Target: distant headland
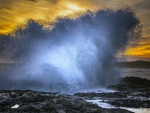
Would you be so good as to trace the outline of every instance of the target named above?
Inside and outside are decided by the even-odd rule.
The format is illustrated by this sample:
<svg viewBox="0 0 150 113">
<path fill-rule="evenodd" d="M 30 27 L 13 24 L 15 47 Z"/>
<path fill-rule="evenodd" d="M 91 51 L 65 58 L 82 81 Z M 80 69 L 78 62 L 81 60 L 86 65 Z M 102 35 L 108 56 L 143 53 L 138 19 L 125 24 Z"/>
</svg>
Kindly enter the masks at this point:
<svg viewBox="0 0 150 113">
<path fill-rule="evenodd" d="M 115 63 L 117 67 L 126 68 L 148 68 L 149 70 L 150 66 L 150 61 L 138 60 L 136 61 L 132 61 L 128 62 L 124 61 L 126 62 L 117 62 Z"/>
</svg>

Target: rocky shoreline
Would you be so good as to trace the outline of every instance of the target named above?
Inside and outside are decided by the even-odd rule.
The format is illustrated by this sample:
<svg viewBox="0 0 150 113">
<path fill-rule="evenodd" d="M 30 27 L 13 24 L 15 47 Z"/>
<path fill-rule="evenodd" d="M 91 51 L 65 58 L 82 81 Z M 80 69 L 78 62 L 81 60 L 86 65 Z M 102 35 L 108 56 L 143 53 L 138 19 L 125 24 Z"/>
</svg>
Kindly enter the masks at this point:
<svg viewBox="0 0 150 113">
<path fill-rule="evenodd" d="M 127 77 L 123 79 L 122 79 L 120 83 L 121 84 L 114 85 L 107 87 L 110 89 L 116 90 L 115 92 L 105 93 L 97 93 L 93 92 L 86 94 L 88 93 L 77 93 L 74 95 L 88 99 L 100 99 L 106 103 L 108 103 L 115 106 L 116 107 L 125 107 L 138 108 L 142 107 L 143 108 L 150 108 L 150 80 L 140 78 L 136 77 Z"/>
<path fill-rule="evenodd" d="M 73 95 L 62 94 L 54 93 L 42 92 L 27 90 L 0 90 L 0 112 L 41 112 L 62 113 L 133 113 L 131 112 L 123 109 L 117 108 L 113 108 L 109 109 L 100 107 L 97 105 L 90 102 L 85 101 L 87 100 L 94 99 L 98 99 L 102 100 L 102 102 L 108 103 L 115 106 L 116 107 L 128 107 L 139 108 L 141 107 L 146 108 L 150 108 L 150 88 L 148 84 L 142 85 L 144 84 L 137 84 L 133 82 L 142 81 L 143 79 L 136 78 L 129 77 L 131 78 L 124 78 L 121 82 L 121 83 L 117 85 L 110 86 L 107 88 L 116 90 L 115 92 L 95 93 L 97 92 L 85 93 L 77 93 Z M 145 80 L 142 82 L 146 82 Z"/>
<path fill-rule="evenodd" d="M 0 112 L 38 112 L 42 112 L 61 113 L 130 113 L 130 112 L 125 110 L 119 109 L 107 109 L 101 108 L 94 104 L 87 102 L 81 97 L 76 96 L 72 95 L 66 95 L 54 93 L 36 92 L 37 91 L 23 90 L 25 91 L 17 90 L 9 91 L 1 90 L 0 93 Z"/>
</svg>

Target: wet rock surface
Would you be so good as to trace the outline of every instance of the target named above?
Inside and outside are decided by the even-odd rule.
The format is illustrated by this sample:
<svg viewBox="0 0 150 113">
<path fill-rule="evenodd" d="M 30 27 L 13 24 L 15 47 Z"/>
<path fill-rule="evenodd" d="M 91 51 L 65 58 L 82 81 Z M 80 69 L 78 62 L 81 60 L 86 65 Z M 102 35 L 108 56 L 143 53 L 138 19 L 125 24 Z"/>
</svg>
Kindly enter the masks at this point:
<svg viewBox="0 0 150 113">
<path fill-rule="evenodd" d="M 102 101 L 100 102 L 108 103 L 116 107 L 124 107 L 141 108 L 139 107 L 146 108 L 150 108 L 150 87 L 148 84 L 150 81 L 146 80 L 147 84 L 141 84 L 146 82 L 142 79 L 136 78 L 129 77 L 131 78 L 126 78 L 122 79 L 121 83 L 117 85 L 113 85 L 108 87 L 109 89 L 113 89 L 117 91 L 113 92 L 97 93 L 96 92 L 86 93 L 77 93 L 73 95 L 62 94 L 54 93 L 42 92 L 27 90 L 0 90 L 0 112 L 11 112 L 9 113 L 16 112 L 41 112 L 62 113 L 130 113 L 132 112 L 123 109 L 117 108 L 108 109 L 99 107 L 99 106 L 90 102 L 88 102 L 85 100 L 98 99 Z M 141 79 L 143 81 L 140 83 Z"/>
<path fill-rule="evenodd" d="M 73 95 L 66 95 L 54 93 L 39 92 L 35 91 L 25 90 L 15 90 L 11 91 L 5 90 L 1 90 L 0 93 L 0 112 L 11 112 L 9 113 L 16 112 L 41 112 L 60 113 L 132 113 L 128 111 L 120 109 L 107 109 L 99 107 L 95 104 L 88 102 L 86 102 L 84 98 Z"/>
<path fill-rule="evenodd" d="M 108 103 L 115 106 L 116 107 L 125 107 L 138 108 L 142 107 L 143 108 L 150 108 L 150 80 L 134 77 L 127 77 L 122 79 L 120 84 L 109 86 L 108 89 L 112 89 L 117 91 L 113 92 L 105 93 L 94 93 L 96 92 L 88 93 L 79 93 L 73 94 L 76 96 L 82 97 L 86 99 L 101 99 L 103 102 Z"/>
</svg>

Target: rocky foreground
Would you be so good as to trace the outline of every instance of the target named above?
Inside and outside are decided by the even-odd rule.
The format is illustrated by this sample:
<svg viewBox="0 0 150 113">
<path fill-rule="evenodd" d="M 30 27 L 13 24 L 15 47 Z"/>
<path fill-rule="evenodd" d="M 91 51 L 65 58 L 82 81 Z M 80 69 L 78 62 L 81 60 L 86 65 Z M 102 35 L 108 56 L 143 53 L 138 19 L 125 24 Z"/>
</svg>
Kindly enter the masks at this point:
<svg viewBox="0 0 150 113">
<path fill-rule="evenodd" d="M 103 109 L 94 104 L 86 102 L 83 98 L 71 95 L 62 95 L 54 93 L 49 93 L 30 91 L 25 91 L 16 90 L 12 91 L 0 91 L 1 95 L 0 96 L 0 112 L 40 112 L 60 113 L 130 113 L 129 111 L 118 109 Z"/>
<path fill-rule="evenodd" d="M 138 108 L 142 107 L 143 108 L 150 108 L 150 80 L 134 77 L 127 77 L 123 79 L 122 79 L 121 83 L 116 85 L 109 86 L 109 87 L 107 88 L 116 90 L 115 92 L 103 93 L 97 93 L 93 92 L 89 93 L 76 93 L 75 96 L 84 97 L 82 98 L 89 99 L 99 99 L 116 107 L 125 107 Z"/>
<path fill-rule="evenodd" d="M 61 113 L 132 113 L 132 112 L 118 108 L 108 109 L 99 107 L 98 105 L 88 102 L 85 100 L 94 99 L 101 99 L 101 100 L 117 107 L 123 106 L 124 107 L 131 107 L 138 108 L 142 107 L 146 108 L 150 108 L 150 82 L 145 79 L 141 79 L 133 77 L 128 77 L 130 78 L 124 78 L 119 85 L 109 86 L 110 89 L 115 89 L 116 91 L 117 92 L 101 93 L 77 93 L 73 95 L 60 94 L 54 93 L 41 92 L 26 90 L 12 90 L 14 91 L 2 90 L 0 92 L 0 112 L 42 112 Z"/>
</svg>

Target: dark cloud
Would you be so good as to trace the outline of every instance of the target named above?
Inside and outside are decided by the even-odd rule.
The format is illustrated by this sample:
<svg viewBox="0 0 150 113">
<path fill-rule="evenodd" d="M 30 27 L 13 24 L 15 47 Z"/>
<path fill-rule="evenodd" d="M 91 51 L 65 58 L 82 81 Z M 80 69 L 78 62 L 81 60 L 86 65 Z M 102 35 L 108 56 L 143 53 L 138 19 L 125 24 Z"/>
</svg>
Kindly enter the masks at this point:
<svg viewBox="0 0 150 113">
<path fill-rule="evenodd" d="M 144 0 L 135 5 L 136 7 L 148 10 L 149 8 L 150 10 L 150 1 L 148 0 Z"/>
<path fill-rule="evenodd" d="M 150 47 L 147 47 L 142 50 L 150 50 Z"/>
<path fill-rule="evenodd" d="M 37 2 L 37 0 L 27 0 L 33 2 Z"/>
<path fill-rule="evenodd" d="M 130 44 L 129 47 L 134 48 L 143 48 L 145 46 L 149 46 L 150 44 L 150 42 L 146 42 L 142 43 L 138 43 Z"/>
<path fill-rule="evenodd" d="M 0 7 L 1 11 L 3 9 L 12 10 L 12 8 L 10 6 L 4 5 Z"/>
<path fill-rule="evenodd" d="M 45 1 L 49 2 L 53 4 L 56 4 L 60 2 L 60 0 L 47 0 Z"/>
<path fill-rule="evenodd" d="M 0 0 L 0 8 L 4 8 L 9 9 L 11 8 L 10 4 L 13 5 L 14 3 L 14 1 L 12 0 Z"/>
<path fill-rule="evenodd" d="M 146 60 L 150 60 L 150 52 L 143 52 L 144 54 L 143 55 L 139 55 L 139 57 L 142 57 L 148 59 Z"/>
</svg>

